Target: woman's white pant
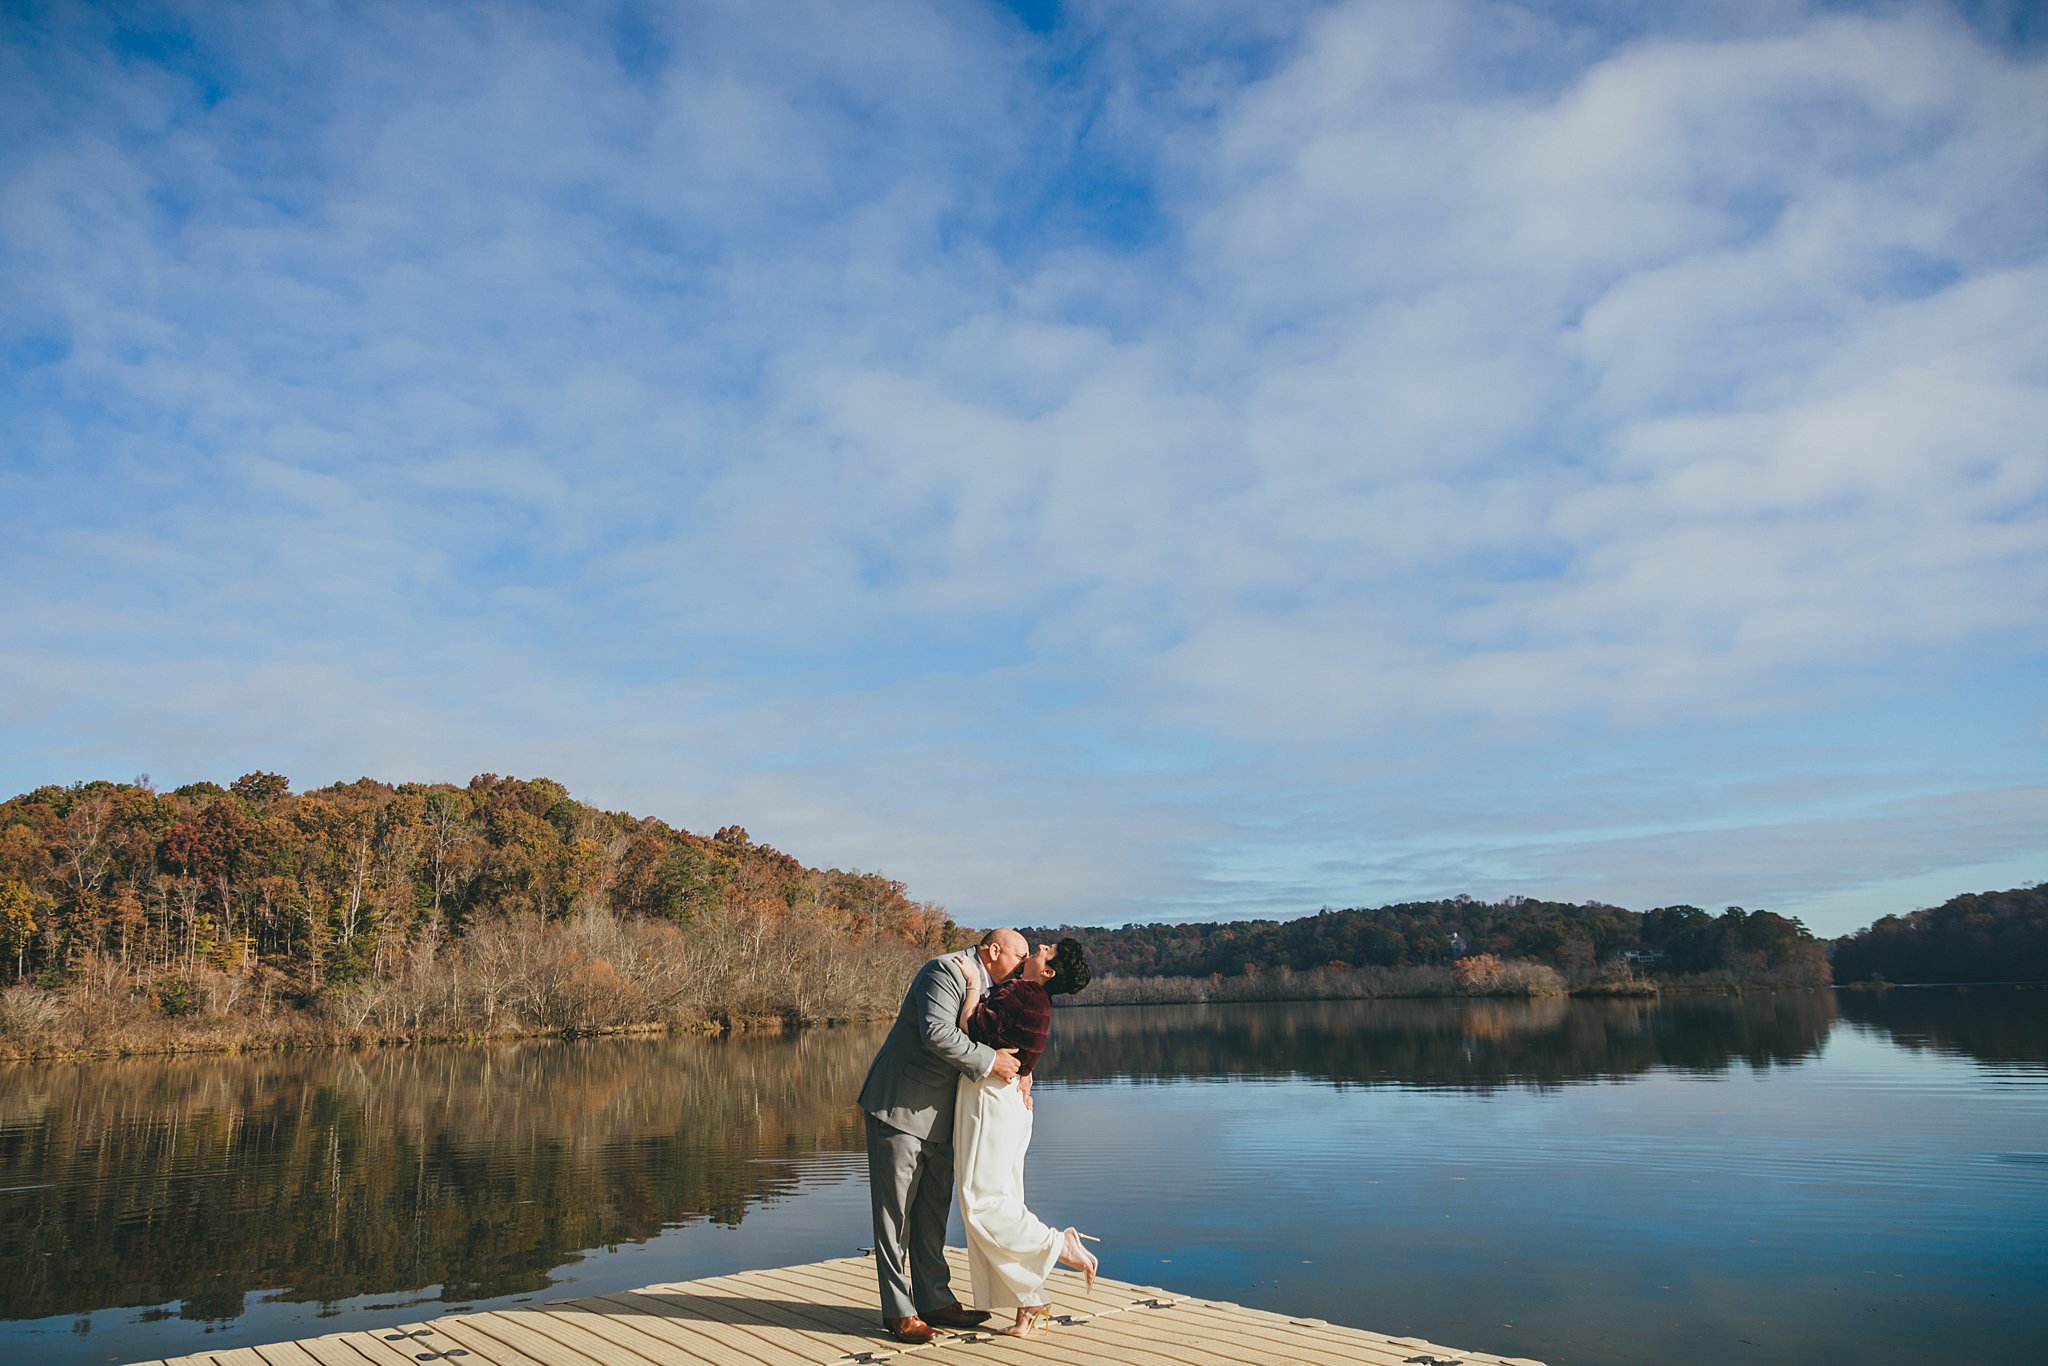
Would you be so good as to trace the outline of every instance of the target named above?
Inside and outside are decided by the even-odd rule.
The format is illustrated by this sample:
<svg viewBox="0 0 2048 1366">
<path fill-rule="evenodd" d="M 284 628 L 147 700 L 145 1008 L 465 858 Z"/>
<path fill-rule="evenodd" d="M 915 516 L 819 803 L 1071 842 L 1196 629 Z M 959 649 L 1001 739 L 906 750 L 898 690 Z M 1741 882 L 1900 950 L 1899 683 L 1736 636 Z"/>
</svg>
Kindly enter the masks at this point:
<svg viewBox="0 0 2048 1366">
<path fill-rule="evenodd" d="M 956 1180 L 976 1307 L 987 1310 L 1007 1310 L 1050 1302 L 1044 1287 L 1061 1251 L 1062 1234 L 1035 1217 L 1024 1202 L 1024 1164 L 1032 1133 L 1032 1117 L 1015 1082 L 963 1078 L 958 1086 L 954 1131 Z"/>
</svg>

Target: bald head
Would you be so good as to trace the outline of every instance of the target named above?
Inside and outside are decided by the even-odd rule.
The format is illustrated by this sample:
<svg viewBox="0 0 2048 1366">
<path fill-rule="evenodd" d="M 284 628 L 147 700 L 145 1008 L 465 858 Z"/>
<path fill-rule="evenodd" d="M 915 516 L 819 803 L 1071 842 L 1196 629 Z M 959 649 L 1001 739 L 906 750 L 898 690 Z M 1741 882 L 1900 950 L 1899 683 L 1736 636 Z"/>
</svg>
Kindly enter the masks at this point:
<svg viewBox="0 0 2048 1366">
<path fill-rule="evenodd" d="M 1003 928 L 987 932 L 977 949 L 977 953 L 993 981 L 1001 982 L 1013 975 L 1022 961 L 1029 954 L 1029 947 L 1023 936 L 1013 929 Z"/>
</svg>

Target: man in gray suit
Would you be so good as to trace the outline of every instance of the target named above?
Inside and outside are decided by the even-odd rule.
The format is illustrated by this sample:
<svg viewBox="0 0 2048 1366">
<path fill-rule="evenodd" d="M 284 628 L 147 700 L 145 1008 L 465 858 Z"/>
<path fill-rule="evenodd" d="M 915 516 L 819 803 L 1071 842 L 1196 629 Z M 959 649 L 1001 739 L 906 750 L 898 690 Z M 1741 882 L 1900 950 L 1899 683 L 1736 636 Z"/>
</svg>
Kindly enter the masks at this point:
<svg viewBox="0 0 2048 1366">
<path fill-rule="evenodd" d="M 1013 974 L 1030 949 L 1014 929 L 991 931 L 974 950 L 932 958 L 917 972 L 891 1029 L 873 1061 L 858 1100 L 865 1113 L 875 1257 L 885 1329 L 900 1341 L 925 1344 L 937 1336 L 931 1324 L 962 1328 L 979 1326 L 990 1314 L 961 1307 L 951 1290 L 943 1243 L 953 1191 L 953 1125 L 955 1098 L 959 1076 L 1014 1078 L 1019 1067 L 1014 1049 L 997 1050 L 973 1042 L 958 1024 L 969 974 L 979 977 L 983 995 Z"/>
</svg>

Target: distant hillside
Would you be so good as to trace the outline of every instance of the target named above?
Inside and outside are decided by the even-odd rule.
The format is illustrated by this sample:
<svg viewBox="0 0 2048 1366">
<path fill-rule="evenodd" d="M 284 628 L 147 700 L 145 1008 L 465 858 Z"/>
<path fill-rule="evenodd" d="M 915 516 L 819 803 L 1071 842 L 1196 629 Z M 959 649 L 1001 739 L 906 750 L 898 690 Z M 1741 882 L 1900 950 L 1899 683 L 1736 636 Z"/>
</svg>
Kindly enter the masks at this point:
<svg viewBox="0 0 2048 1366">
<path fill-rule="evenodd" d="M 1869 927 L 1836 941 L 1833 950 L 1836 977 L 1844 983 L 1881 979 L 1900 984 L 1947 982 L 2048 981 L 2048 887 L 2037 885 L 2011 890 L 1960 895 L 1937 907 L 1917 910 L 1904 916 L 1886 916 Z"/>
<path fill-rule="evenodd" d="M 880 874 L 811 868 L 729 826 L 708 837 L 577 801 L 556 781 L 480 775 L 464 786 L 358 780 L 295 795 L 284 777 L 257 771 L 224 787 L 204 781 L 166 792 L 108 781 L 44 787 L 0 803 L 0 983 L 21 983 L 0 994 L 0 1049 L 147 1047 L 152 1036 L 192 1035 L 194 1047 L 230 1041 L 235 1020 L 272 1039 L 303 1031 L 404 1037 L 691 1023 L 764 1014 L 821 1019 L 892 1011 L 910 963 L 958 937 L 950 917 Z"/>
<path fill-rule="evenodd" d="M 1583 979 L 1632 950 L 1646 950 L 1656 972 L 1678 976 L 1718 976 L 1749 983 L 1792 986 L 1825 985 L 1830 979 L 1824 946 L 1798 920 L 1732 906 L 1716 916 L 1687 905 L 1639 912 L 1602 904 L 1577 905 L 1516 898 L 1491 903 L 1462 898 L 1328 911 L 1296 920 L 1129 926 L 1114 930 L 1067 927 L 1026 930 L 1027 935 L 1071 934 L 1085 942 L 1098 972 L 1135 977 L 1229 976 L 1283 967 L 1298 973 L 1326 967 L 1404 967 L 1440 964 L 1460 956 L 1487 954 L 1544 964 L 1572 979 Z"/>
</svg>

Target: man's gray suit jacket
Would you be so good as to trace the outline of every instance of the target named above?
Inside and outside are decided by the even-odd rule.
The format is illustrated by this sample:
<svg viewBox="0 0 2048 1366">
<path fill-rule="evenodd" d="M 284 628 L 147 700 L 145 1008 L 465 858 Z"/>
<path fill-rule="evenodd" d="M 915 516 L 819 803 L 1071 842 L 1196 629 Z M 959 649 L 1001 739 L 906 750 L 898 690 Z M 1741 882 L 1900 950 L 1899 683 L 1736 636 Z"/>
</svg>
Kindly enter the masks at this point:
<svg viewBox="0 0 2048 1366">
<path fill-rule="evenodd" d="M 954 962 L 964 955 L 948 954 L 929 960 L 915 976 L 890 1031 L 874 1059 L 859 1096 L 861 1108 L 882 1123 L 914 1137 L 946 1140 L 951 1132 L 958 1078 L 962 1075 L 979 1078 L 990 1072 L 996 1050 L 973 1042 L 958 1025 L 966 990 L 965 972 L 976 971 L 975 965 Z"/>
</svg>

